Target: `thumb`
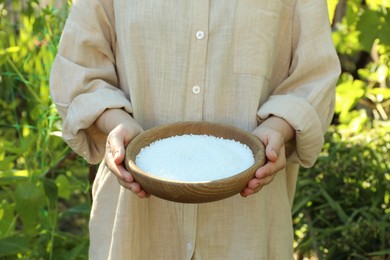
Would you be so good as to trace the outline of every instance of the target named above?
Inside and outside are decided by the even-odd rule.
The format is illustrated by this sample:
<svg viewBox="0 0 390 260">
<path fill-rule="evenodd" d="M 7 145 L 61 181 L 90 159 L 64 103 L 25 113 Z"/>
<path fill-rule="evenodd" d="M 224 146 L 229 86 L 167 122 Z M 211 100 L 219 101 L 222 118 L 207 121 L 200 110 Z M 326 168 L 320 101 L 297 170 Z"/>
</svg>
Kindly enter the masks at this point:
<svg viewBox="0 0 390 260">
<path fill-rule="evenodd" d="M 117 163 L 117 165 L 122 163 L 124 160 L 125 155 L 125 151 L 124 148 L 121 148 L 115 152 L 114 155 L 114 161 L 116 165 Z"/>
<path fill-rule="evenodd" d="M 268 144 L 266 147 L 266 156 L 269 161 L 275 162 L 277 159 L 279 155 L 281 149 L 283 145 L 283 139 L 280 137 L 282 136 L 274 135 L 269 139 Z"/>
<path fill-rule="evenodd" d="M 125 156 L 124 139 L 117 135 L 113 135 L 109 140 L 109 148 L 114 160 L 115 164 L 119 165 L 120 164 L 123 162 Z"/>
<path fill-rule="evenodd" d="M 274 150 L 270 148 L 269 150 L 267 146 L 266 153 L 267 159 L 272 162 L 275 162 L 277 160 L 278 156 L 277 152 Z"/>
</svg>

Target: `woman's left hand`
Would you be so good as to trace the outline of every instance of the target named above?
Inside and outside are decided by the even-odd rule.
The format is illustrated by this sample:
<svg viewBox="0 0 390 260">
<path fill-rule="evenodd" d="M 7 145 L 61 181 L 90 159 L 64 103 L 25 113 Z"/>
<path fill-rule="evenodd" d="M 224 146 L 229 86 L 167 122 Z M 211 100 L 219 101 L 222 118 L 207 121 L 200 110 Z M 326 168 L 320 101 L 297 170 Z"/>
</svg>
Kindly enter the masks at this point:
<svg viewBox="0 0 390 260">
<path fill-rule="evenodd" d="M 246 197 L 259 191 L 266 185 L 272 182 L 275 176 L 278 172 L 286 167 L 286 155 L 285 142 L 291 140 L 294 136 L 294 129 L 284 120 L 276 117 L 272 117 L 256 128 L 253 132 L 262 142 L 264 144 L 265 148 L 266 163 L 256 171 L 254 178 L 249 181 L 247 187 L 241 192 L 241 196 Z"/>
</svg>

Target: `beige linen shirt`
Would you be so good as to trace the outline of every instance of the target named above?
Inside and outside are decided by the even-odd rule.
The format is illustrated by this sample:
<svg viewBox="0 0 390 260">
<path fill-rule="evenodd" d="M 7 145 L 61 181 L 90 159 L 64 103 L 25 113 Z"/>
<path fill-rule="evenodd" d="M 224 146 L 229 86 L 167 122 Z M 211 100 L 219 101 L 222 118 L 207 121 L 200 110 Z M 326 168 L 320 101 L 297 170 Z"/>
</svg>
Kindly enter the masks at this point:
<svg viewBox="0 0 390 260">
<path fill-rule="evenodd" d="M 164 259 L 224 259 L 293 259 L 293 234 L 291 207 L 299 165 L 310 166 L 314 163 L 323 144 L 323 136 L 333 115 L 334 97 L 334 86 L 340 72 L 339 63 L 332 44 L 325 0 L 141 0 L 74 0 L 63 34 L 56 59 L 52 67 L 51 94 L 63 119 L 63 139 L 78 153 L 92 163 L 102 162 L 105 146 L 105 136 L 93 135 L 94 122 L 105 109 L 121 108 L 130 113 L 144 129 L 166 123 L 189 120 L 204 120 L 229 124 L 251 131 L 272 114 L 288 121 L 296 131 L 293 154 L 289 158 L 286 170 L 280 171 L 272 182 L 255 195 L 244 199 L 238 195 L 217 202 L 200 204 L 185 204 L 169 202 L 155 197 L 141 200 L 118 184 L 115 176 L 101 163 L 93 188 L 93 204 L 90 222 L 90 259 Z"/>
</svg>

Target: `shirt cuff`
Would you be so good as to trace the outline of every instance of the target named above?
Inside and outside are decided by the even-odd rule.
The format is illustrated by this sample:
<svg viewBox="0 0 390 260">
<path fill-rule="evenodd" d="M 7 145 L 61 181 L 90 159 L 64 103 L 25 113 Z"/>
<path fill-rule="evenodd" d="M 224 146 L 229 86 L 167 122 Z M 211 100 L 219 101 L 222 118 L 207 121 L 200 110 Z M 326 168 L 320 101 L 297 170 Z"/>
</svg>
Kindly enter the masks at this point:
<svg viewBox="0 0 390 260">
<path fill-rule="evenodd" d="M 259 117 L 261 122 L 273 115 L 281 118 L 285 120 L 294 128 L 296 133 L 295 140 L 295 150 L 288 160 L 294 162 L 296 161 L 304 167 L 309 167 L 313 166 L 324 144 L 324 136 L 323 127 L 321 122 L 314 107 L 304 98 L 291 95 L 276 95 L 271 97 L 268 101 L 262 105 L 258 112 Z"/>
<path fill-rule="evenodd" d="M 105 140 L 98 140 L 92 136 L 88 136 L 86 129 L 91 128 L 99 116 L 107 109 L 112 109 L 117 108 L 124 109 L 127 113 L 132 113 L 132 107 L 130 102 L 122 91 L 112 88 L 101 88 L 93 92 L 80 95 L 76 97 L 67 109 L 67 114 L 63 124 L 62 137 L 67 144 L 77 153 L 85 158 L 89 162 L 93 164 L 97 164 L 103 159 L 105 150 Z"/>
</svg>

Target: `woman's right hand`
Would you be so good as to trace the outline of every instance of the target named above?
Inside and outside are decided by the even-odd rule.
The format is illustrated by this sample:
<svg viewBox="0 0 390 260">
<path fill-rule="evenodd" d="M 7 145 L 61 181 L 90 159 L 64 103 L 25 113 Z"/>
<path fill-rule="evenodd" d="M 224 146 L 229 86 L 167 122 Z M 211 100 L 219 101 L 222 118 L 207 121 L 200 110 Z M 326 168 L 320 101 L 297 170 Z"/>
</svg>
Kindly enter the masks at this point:
<svg viewBox="0 0 390 260">
<path fill-rule="evenodd" d="M 135 136 L 143 132 L 143 130 L 135 120 L 128 113 L 121 109 L 108 109 L 96 120 L 96 126 L 104 133 L 108 135 L 106 143 L 105 155 L 104 159 L 106 165 L 117 178 L 119 183 L 125 188 L 130 190 L 139 197 L 142 198 L 149 197 L 149 194 L 145 191 L 142 188 L 135 180 L 132 174 L 126 170 L 124 165 L 125 155 L 125 148 Z"/>
<path fill-rule="evenodd" d="M 119 183 L 124 187 L 130 190 L 140 198 L 145 198 L 149 196 L 135 180 L 132 174 L 126 170 L 124 166 L 125 152 L 125 148 L 133 138 L 137 135 L 133 129 L 129 129 L 124 124 L 120 124 L 111 131 L 108 136 L 106 144 L 105 161 L 106 165 L 117 178 Z"/>
</svg>

